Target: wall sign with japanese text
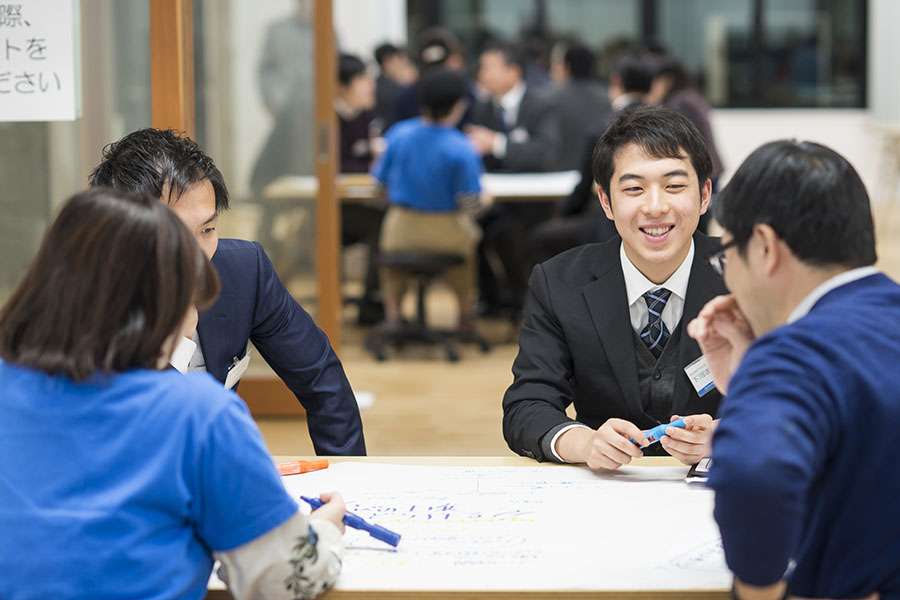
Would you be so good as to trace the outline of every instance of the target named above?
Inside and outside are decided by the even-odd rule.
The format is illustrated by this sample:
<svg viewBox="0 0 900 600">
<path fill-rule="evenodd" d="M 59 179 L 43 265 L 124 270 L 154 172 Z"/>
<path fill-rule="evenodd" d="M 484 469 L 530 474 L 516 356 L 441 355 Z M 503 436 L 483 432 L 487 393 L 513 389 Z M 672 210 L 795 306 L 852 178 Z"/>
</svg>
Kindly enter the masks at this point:
<svg viewBox="0 0 900 600">
<path fill-rule="evenodd" d="M 76 0 L 20 0 L 16 2 L 4 2 L 0 1 L 0 121 L 62 121 L 76 119 L 77 82 L 76 78 L 78 54 L 75 40 L 77 8 Z"/>
</svg>

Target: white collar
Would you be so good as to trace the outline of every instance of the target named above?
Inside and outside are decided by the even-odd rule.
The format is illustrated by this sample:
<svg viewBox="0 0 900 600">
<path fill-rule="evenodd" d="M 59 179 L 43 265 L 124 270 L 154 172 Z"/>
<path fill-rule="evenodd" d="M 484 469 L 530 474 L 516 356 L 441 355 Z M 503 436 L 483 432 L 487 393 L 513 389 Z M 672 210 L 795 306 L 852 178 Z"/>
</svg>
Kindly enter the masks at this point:
<svg viewBox="0 0 900 600">
<path fill-rule="evenodd" d="M 873 266 L 866 266 L 853 269 L 840 273 L 828 279 L 815 288 L 796 306 L 787 319 L 786 324 L 792 323 L 807 315 L 816 303 L 824 296 L 831 291 L 837 288 L 862 278 L 877 274 L 878 270 Z"/>
<path fill-rule="evenodd" d="M 624 250 L 624 244 L 620 244 L 620 256 L 626 287 L 626 293 L 628 305 L 634 304 L 646 292 L 664 287 L 683 300 L 685 299 L 693 260 L 695 252 L 694 242 L 692 238 L 689 251 L 683 261 L 671 276 L 662 284 L 656 284 L 647 279 L 645 275 L 638 270 L 627 256 Z"/>
<path fill-rule="evenodd" d="M 500 106 L 508 113 L 515 113 L 517 114 L 519 106 L 526 90 L 525 82 L 520 80 L 510 90 L 500 97 L 499 102 Z"/>
</svg>

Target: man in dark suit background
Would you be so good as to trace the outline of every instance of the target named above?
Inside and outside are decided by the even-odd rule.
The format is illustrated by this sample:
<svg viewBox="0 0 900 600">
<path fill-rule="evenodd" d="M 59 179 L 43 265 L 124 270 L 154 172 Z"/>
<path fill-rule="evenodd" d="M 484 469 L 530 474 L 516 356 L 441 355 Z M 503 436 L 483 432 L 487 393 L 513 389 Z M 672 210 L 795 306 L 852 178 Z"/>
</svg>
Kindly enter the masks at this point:
<svg viewBox="0 0 900 600">
<path fill-rule="evenodd" d="M 711 161 L 702 136 L 682 115 L 663 107 L 637 107 L 618 112 L 597 144 L 592 165 L 603 210 L 620 235 L 606 243 L 586 245 L 567 251 L 533 269 L 525 320 L 519 336 L 519 353 L 513 366 L 514 381 L 503 399 L 505 439 L 513 451 L 542 461 L 583 462 L 594 468 L 617 468 L 643 453 L 629 438 L 645 446 L 643 430 L 688 414 L 686 429 L 668 428 L 660 444 L 643 449 L 648 453 L 668 453 L 689 464 L 706 455 L 720 395 L 707 380 L 697 343 L 684 333 L 685 326 L 709 299 L 725 291 L 721 279 L 705 258 L 718 247 L 717 241 L 696 232 L 699 217 L 709 206 Z M 565 411 L 574 402 L 577 420 L 570 419 Z"/>
<path fill-rule="evenodd" d="M 482 53 L 479 60 L 478 83 L 489 96 L 488 101 L 478 103 L 472 108 L 470 125 L 466 130 L 473 144 L 485 160 L 485 170 L 521 172 L 551 171 L 556 169 L 558 152 L 561 146 L 560 131 L 547 95 L 527 85 L 523 79 L 524 61 L 520 52 L 512 45 L 497 43 L 488 46 Z"/>
<path fill-rule="evenodd" d="M 474 106 L 471 112 L 471 124 L 465 128 L 473 144 L 482 156 L 487 171 L 528 172 L 556 170 L 561 143 L 559 125 L 546 93 L 527 85 L 524 80 L 524 60 L 520 51 L 510 44 L 495 43 L 486 47 L 479 59 L 478 83 L 491 98 Z M 484 233 L 479 249 L 479 288 L 481 296 L 481 314 L 496 314 L 508 310 L 515 314 L 520 311 L 527 290 L 528 274 L 533 263 L 527 245 L 522 243 L 534 226 L 550 217 L 553 207 L 551 203 L 519 202 L 495 203 L 480 220 Z M 498 262 L 502 269 L 494 269 Z"/>
<path fill-rule="evenodd" d="M 195 142 L 170 130 L 143 129 L 134 132 L 105 148 L 102 161 L 90 176 L 90 184 L 139 193 L 157 198 L 169 205 L 196 237 L 201 247 L 217 269 L 221 282 L 221 293 L 213 306 L 198 316 L 196 310 L 183 328 L 184 339 L 179 349 L 187 348 L 184 364 L 174 366 L 180 370 L 205 370 L 224 384 L 229 373 L 244 356 L 250 341 L 306 408 L 309 431 L 317 454 L 336 455 L 365 455 L 366 451 L 358 405 L 340 362 L 323 331 L 290 295 L 278 277 L 260 244 L 236 239 L 219 239 L 216 227 L 218 214 L 228 208 L 228 195 L 223 176 L 210 157 L 206 156 Z"/>
</svg>

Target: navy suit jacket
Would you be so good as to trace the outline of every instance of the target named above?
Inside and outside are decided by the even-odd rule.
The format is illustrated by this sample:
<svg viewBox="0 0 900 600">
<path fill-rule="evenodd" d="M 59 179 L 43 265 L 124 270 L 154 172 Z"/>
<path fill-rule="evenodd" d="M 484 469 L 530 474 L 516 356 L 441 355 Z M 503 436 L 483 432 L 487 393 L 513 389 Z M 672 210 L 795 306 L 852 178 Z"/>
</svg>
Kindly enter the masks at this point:
<svg viewBox="0 0 900 600">
<path fill-rule="evenodd" d="M 565 409 L 574 402 L 578 421 L 595 429 L 611 418 L 625 419 L 644 429 L 655 426 L 657 422 L 645 413 L 640 395 L 636 353 L 620 256 L 621 239 L 617 236 L 607 242 L 576 247 L 536 266 L 531 277 L 525 320 L 519 335 L 519 352 L 513 366 L 514 381 L 503 399 L 503 432 L 509 447 L 519 454 L 540 460 L 553 460 L 541 450 L 541 438 L 555 427 L 570 420 Z M 702 355 L 698 345 L 685 331 L 686 325 L 710 299 L 727 291 L 720 277 L 704 258 L 719 246 L 717 239 L 694 233 L 695 250 L 680 326 L 678 365 L 683 368 Z M 676 382 L 672 405 L 673 414 L 685 415 L 706 413 L 716 416 L 721 394 L 715 388 L 700 398 L 682 369 Z"/>
<path fill-rule="evenodd" d="M 200 315 L 197 329 L 207 371 L 223 383 L 234 360 L 244 356 L 248 341 L 252 341 L 257 350 L 296 396 L 307 412 L 307 422 L 316 453 L 322 455 L 365 455 L 366 451 L 358 406 L 340 361 L 333 350 L 327 337 L 310 316 L 289 294 L 259 243 L 233 239 L 221 239 L 212 260 L 221 280 L 221 292 L 214 305 Z"/>
</svg>

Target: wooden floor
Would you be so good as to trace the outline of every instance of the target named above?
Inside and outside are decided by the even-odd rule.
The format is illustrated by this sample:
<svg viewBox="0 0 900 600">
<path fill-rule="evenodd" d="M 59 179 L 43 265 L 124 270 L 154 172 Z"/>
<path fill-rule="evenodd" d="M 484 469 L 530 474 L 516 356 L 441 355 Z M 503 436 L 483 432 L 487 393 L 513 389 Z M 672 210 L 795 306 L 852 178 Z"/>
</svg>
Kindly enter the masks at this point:
<svg viewBox="0 0 900 600">
<path fill-rule="evenodd" d="M 361 412 L 369 455 L 469 455 L 487 455 L 502 456 L 510 454 L 501 434 L 501 397 L 512 379 L 510 370 L 517 350 L 514 340 L 515 333 L 507 322 L 485 321 L 480 326 L 496 346 L 485 356 L 475 348 L 465 348 L 461 362 L 453 363 L 446 362 L 439 352 L 429 352 L 425 357 L 413 352 L 378 364 L 360 347 L 364 331 L 348 323 L 344 330 L 344 345 L 341 358 L 354 390 L 374 393 L 374 404 Z M 313 451 L 304 420 L 295 418 L 258 420 L 271 452 L 275 455 L 312 455 Z M 878 267 L 900 281 L 900 208 L 891 212 L 876 206 L 879 259 Z M 452 312 L 449 292 L 437 290 L 428 300 L 431 313 L 439 318 Z M 349 308 L 348 321 L 353 314 Z"/>
</svg>

